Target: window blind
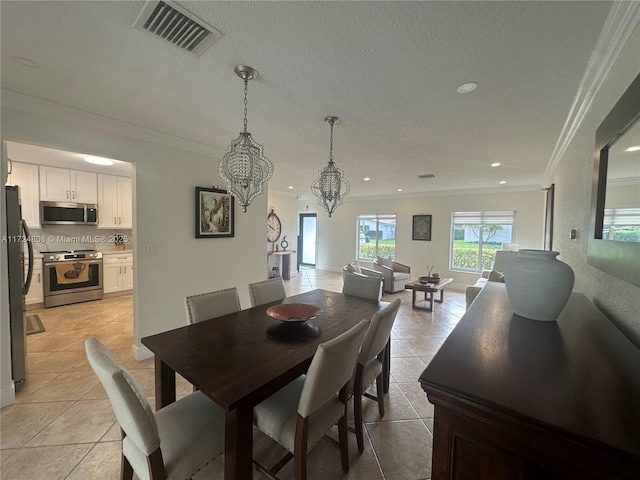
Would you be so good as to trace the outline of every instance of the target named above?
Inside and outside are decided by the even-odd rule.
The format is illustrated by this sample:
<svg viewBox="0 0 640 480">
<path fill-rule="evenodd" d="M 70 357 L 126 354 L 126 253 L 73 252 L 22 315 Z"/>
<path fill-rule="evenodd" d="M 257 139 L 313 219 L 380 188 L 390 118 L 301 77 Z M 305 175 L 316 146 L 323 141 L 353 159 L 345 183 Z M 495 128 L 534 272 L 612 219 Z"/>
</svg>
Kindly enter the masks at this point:
<svg viewBox="0 0 640 480">
<path fill-rule="evenodd" d="M 458 212 L 452 212 L 452 224 L 457 225 L 463 224 L 500 225 L 515 225 L 516 215 L 516 211 L 507 210 L 509 211 L 480 211 Z"/>
</svg>

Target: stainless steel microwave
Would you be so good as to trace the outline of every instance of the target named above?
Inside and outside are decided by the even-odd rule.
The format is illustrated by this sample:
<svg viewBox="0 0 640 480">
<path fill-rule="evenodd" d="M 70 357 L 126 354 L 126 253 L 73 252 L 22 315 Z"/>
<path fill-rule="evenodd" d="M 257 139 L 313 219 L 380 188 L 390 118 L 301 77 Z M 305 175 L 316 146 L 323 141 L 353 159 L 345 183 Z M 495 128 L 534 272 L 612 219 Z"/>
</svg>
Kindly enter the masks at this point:
<svg viewBox="0 0 640 480">
<path fill-rule="evenodd" d="M 40 201 L 40 214 L 41 224 L 46 225 L 60 224 L 65 225 L 97 225 L 98 221 L 98 209 L 96 204 L 88 204 L 60 202 Z"/>
</svg>

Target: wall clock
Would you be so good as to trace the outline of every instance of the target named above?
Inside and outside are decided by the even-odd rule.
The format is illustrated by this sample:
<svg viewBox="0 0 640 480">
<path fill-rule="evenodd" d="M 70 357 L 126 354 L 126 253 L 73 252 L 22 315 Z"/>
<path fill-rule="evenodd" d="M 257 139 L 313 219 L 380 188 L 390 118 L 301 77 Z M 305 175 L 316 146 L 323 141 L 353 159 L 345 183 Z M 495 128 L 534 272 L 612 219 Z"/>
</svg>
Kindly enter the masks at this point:
<svg viewBox="0 0 640 480">
<path fill-rule="evenodd" d="M 281 227 L 281 222 L 274 210 L 274 208 L 271 208 L 267 218 L 267 241 L 272 242 L 276 242 L 280 238 L 282 226 Z"/>
</svg>

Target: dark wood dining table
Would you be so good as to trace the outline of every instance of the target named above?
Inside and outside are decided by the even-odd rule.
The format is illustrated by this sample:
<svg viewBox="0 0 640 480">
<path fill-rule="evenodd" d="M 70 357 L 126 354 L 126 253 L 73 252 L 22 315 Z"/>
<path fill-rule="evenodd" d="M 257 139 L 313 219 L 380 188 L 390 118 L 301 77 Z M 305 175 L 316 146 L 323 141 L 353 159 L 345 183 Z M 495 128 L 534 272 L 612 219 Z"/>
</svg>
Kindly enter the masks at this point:
<svg viewBox="0 0 640 480">
<path fill-rule="evenodd" d="M 317 289 L 276 302 L 243 310 L 224 316 L 143 338 L 141 342 L 155 354 L 155 388 L 156 408 L 162 408 L 176 400 L 176 373 L 181 375 L 225 410 L 225 479 L 243 480 L 252 478 L 253 407 L 299 376 L 306 372 L 319 344 L 334 338 L 351 328 L 362 319 L 370 320 L 373 314 L 386 306 L 388 302 L 372 300 L 321 289 Z M 306 322 L 282 322 L 267 315 L 266 308 L 281 303 L 301 303 L 315 305 L 323 311 L 318 317 Z M 385 382 L 388 386 L 389 357 L 387 348 L 385 371 Z"/>
</svg>

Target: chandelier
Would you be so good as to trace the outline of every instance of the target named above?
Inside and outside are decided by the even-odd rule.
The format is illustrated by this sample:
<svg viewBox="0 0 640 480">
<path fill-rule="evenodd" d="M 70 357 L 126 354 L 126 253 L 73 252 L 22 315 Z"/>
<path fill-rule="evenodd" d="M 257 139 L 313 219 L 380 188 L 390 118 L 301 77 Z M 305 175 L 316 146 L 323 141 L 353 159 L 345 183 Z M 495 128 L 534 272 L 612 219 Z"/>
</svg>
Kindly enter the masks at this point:
<svg viewBox="0 0 640 480">
<path fill-rule="evenodd" d="M 345 196 L 350 192 L 350 184 L 344 177 L 344 172 L 335 165 L 332 152 L 333 146 L 333 129 L 334 123 L 340 123 L 340 118 L 333 116 L 329 116 L 324 119 L 330 126 L 330 152 L 328 164 L 319 172 L 319 177 L 314 181 L 310 187 L 313 193 L 318 199 L 318 204 L 324 207 L 330 218 L 337 207 L 341 205 Z"/>
<path fill-rule="evenodd" d="M 247 101 L 248 81 L 257 77 L 257 71 L 249 66 L 237 65 L 234 70 L 237 76 L 243 79 L 244 83 L 244 130 L 240 133 L 238 138 L 232 141 L 219 165 L 219 174 L 228 186 L 228 193 L 237 198 L 244 213 L 254 197 L 263 193 L 262 185 L 272 177 L 274 168 L 272 163 L 263 154 L 263 147 L 254 141 L 251 135 L 247 130 Z"/>
</svg>

